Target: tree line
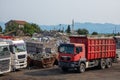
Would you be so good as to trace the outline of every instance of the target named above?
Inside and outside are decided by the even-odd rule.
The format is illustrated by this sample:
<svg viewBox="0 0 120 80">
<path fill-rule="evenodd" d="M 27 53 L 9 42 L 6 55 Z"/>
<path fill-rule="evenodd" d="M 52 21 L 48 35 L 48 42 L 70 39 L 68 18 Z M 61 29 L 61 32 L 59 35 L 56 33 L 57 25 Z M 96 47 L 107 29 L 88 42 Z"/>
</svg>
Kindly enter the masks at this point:
<svg viewBox="0 0 120 80">
<path fill-rule="evenodd" d="M 44 31 L 40 28 L 40 26 L 34 23 L 27 23 L 23 26 L 25 27 L 18 28 L 17 26 L 19 25 L 15 23 L 10 26 L 5 27 L 4 31 L 0 25 L 0 33 L 4 33 L 5 34 L 10 32 L 14 32 L 15 36 L 19 36 L 21 34 L 25 36 L 32 36 L 34 32 L 35 33 L 40 33 Z M 86 35 L 90 34 L 88 30 L 84 28 L 83 29 L 81 28 L 78 29 L 73 31 L 79 35 Z M 65 30 L 60 30 L 60 29 L 56 31 L 61 32 L 63 33 L 64 32 L 68 34 L 73 34 L 71 28 L 71 27 L 72 26 L 68 25 L 66 30 L 64 31 Z M 100 33 L 96 32 L 92 32 L 91 35 L 97 35 Z M 114 34 L 113 32 L 112 35 Z"/>
<path fill-rule="evenodd" d="M 2 32 L 6 34 L 7 33 L 11 31 L 14 31 L 14 33 L 16 36 L 21 33 L 23 33 L 25 35 L 32 36 L 33 33 L 38 33 L 42 32 L 42 30 L 39 25 L 38 25 L 34 23 L 27 23 L 23 26 L 25 27 L 20 28 L 16 27 L 19 25 L 15 23 L 10 26 L 5 27 L 5 28 L 4 32 L 1 26 L 0 25 L 0 30 L 1 34 Z M 80 29 L 80 28 L 77 30 L 74 31 L 78 33 L 76 34 L 83 35 L 88 35 L 89 33 L 90 32 L 86 29 Z M 68 25 L 66 30 L 65 31 L 66 33 L 71 34 L 72 31 L 70 25 Z M 92 35 L 98 35 L 98 33 L 97 32 L 93 32 Z M 60 30 L 60 29 L 56 31 L 61 32 L 62 32 L 63 34 L 64 30 Z"/>
<path fill-rule="evenodd" d="M 89 33 L 90 32 L 86 29 L 84 28 L 82 29 L 80 28 L 76 30 L 73 32 L 77 32 L 77 34 L 82 35 L 88 35 Z M 72 32 L 70 25 L 69 24 L 66 30 L 66 33 L 71 34 Z M 98 33 L 97 32 L 93 32 L 92 35 L 98 35 Z"/>
</svg>

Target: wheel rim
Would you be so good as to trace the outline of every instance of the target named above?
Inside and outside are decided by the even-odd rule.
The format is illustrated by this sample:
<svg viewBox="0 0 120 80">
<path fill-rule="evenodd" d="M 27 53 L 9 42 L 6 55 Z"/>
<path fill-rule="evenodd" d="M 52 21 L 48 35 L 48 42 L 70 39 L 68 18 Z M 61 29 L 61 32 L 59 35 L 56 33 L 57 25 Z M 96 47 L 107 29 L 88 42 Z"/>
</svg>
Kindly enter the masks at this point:
<svg viewBox="0 0 120 80">
<path fill-rule="evenodd" d="M 112 65 L 110 61 L 109 61 L 107 65 L 107 66 L 109 69 Z"/>
<path fill-rule="evenodd" d="M 106 63 L 105 65 L 105 61 L 102 61 L 101 64 L 101 68 L 104 69 L 105 69 Z"/>
<path fill-rule="evenodd" d="M 83 64 L 81 64 L 80 68 L 80 72 L 84 72 L 85 70 L 85 65 Z"/>
<path fill-rule="evenodd" d="M 109 67 L 111 67 L 111 63 L 109 61 L 108 66 Z"/>
</svg>

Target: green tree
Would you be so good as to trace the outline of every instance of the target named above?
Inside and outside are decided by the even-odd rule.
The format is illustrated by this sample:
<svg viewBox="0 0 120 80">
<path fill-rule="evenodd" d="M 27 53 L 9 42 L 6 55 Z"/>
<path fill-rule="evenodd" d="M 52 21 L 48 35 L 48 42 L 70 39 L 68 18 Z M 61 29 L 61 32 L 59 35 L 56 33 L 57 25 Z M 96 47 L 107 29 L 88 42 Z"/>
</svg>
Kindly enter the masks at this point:
<svg viewBox="0 0 120 80">
<path fill-rule="evenodd" d="M 66 33 L 71 33 L 71 29 L 69 24 L 66 30 Z"/>
<path fill-rule="evenodd" d="M 25 27 L 20 30 L 24 30 L 23 31 L 25 34 L 26 35 L 32 36 L 33 33 L 38 33 L 42 31 L 38 25 L 33 23 L 31 24 L 28 23 L 23 26 Z"/>
<path fill-rule="evenodd" d="M 63 30 L 59 29 L 56 31 L 63 33 Z"/>
<path fill-rule="evenodd" d="M 18 28 L 18 24 L 16 23 L 11 23 L 11 24 L 6 26 L 4 32 L 5 36 L 7 33 L 7 35 L 13 33 L 12 35 L 16 35 L 16 34 L 19 29 Z"/>
<path fill-rule="evenodd" d="M 28 23 L 26 24 L 25 24 L 23 29 L 22 29 L 25 35 L 27 35 L 31 36 L 34 32 L 34 28 L 35 27 L 31 26 L 32 25 Z"/>
<path fill-rule="evenodd" d="M 2 27 L 0 25 L 0 32 L 2 32 Z"/>
<path fill-rule="evenodd" d="M 18 36 L 29 35 L 30 36 L 34 33 L 40 33 L 42 31 L 38 25 L 34 23 L 30 24 L 31 23 L 27 23 L 23 26 L 25 27 L 18 27 L 18 24 L 17 23 L 13 23 L 11 24 L 6 26 L 5 31 L 4 30 L 5 34 L 8 33 L 12 32 L 14 35 Z"/>
<path fill-rule="evenodd" d="M 30 25 L 34 28 L 34 32 L 39 33 L 42 31 L 41 29 L 37 24 L 33 23 Z"/>
<path fill-rule="evenodd" d="M 77 32 L 79 35 L 85 35 L 89 34 L 89 31 L 86 29 L 78 29 Z"/>
<path fill-rule="evenodd" d="M 92 35 L 98 35 L 98 33 L 97 32 L 93 32 Z"/>
<path fill-rule="evenodd" d="M 3 31 L 6 33 L 12 31 L 17 31 L 18 29 L 18 24 L 14 23 L 13 23 L 10 25 L 6 26 L 5 30 Z"/>
</svg>

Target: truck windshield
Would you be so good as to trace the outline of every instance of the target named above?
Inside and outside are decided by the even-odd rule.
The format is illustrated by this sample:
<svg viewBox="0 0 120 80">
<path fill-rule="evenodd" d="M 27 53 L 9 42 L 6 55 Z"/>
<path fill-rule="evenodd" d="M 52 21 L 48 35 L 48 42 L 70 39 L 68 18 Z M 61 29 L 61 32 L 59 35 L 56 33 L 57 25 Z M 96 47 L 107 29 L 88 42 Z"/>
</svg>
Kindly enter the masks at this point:
<svg viewBox="0 0 120 80">
<path fill-rule="evenodd" d="M 10 56 L 10 52 L 8 46 L 0 46 L 0 59 L 3 58 L 11 57 Z"/>
<path fill-rule="evenodd" d="M 68 44 L 62 44 L 64 45 L 60 45 L 59 48 L 59 52 L 62 53 L 73 54 L 74 52 L 74 45 Z"/>
<path fill-rule="evenodd" d="M 26 48 L 25 44 L 15 44 L 13 47 L 13 51 L 16 52 L 22 52 L 26 51 Z"/>
</svg>

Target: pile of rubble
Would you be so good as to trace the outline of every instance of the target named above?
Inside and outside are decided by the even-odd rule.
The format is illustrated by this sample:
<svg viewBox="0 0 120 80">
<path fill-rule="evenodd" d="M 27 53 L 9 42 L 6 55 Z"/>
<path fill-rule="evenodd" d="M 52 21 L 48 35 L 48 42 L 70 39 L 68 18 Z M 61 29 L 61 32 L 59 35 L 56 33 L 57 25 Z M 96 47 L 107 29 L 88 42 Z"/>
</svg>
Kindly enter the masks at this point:
<svg viewBox="0 0 120 80">
<path fill-rule="evenodd" d="M 28 65 L 31 66 L 45 67 L 49 67 L 56 63 L 57 64 L 58 57 L 57 48 L 59 45 L 59 44 L 64 43 L 70 42 L 69 41 L 69 40 L 67 36 L 61 33 L 55 32 L 51 32 L 53 33 L 48 34 L 50 33 L 46 34 L 48 33 L 38 34 L 34 34 L 32 38 L 28 40 L 26 40 L 26 43 L 28 55 Z"/>
</svg>

